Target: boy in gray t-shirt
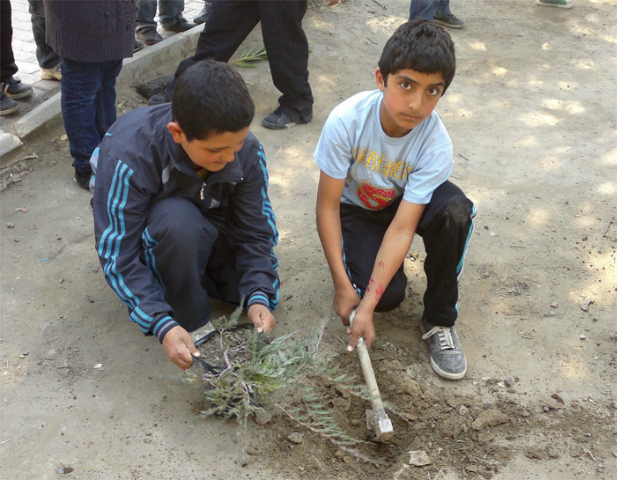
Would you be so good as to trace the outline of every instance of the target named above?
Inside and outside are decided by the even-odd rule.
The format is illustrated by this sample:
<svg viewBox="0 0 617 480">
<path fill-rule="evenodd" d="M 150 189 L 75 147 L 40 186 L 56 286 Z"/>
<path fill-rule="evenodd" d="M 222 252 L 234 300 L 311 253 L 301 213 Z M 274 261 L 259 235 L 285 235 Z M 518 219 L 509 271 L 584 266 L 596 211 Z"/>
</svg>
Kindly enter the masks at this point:
<svg viewBox="0 0 617 480">
<path fill-rule="evenodd" d="M 454 77 L 455 69 L 454 45 L 448 33 L 430 21 L 419 19 L 401 25 L 386 44 L 376 71 L 378 90 L 355 95 L 335 108 L 327 120 L 314 155 L 321 171 L 317 201 L 317 226 L 334 284 L 334 308 L 346 326 L 354 309 L 355 316 L 347 349 L 352 352 L 362 336 L 369 347 L 374 340 L 373 311 L 391 311 L 403 302 L 407 281 L 402 264 L 416 232 L 423 237 L 427 255 L 425 265 L 427 288 L 424 297 L 424 311 L 420 325 L 428 341 L 432 368 L 442 377 L 453 380 L 462 379 L 468 366 L 454 324 L 457 317 L 458 282 L 468 242 L 473 229 L 474 205 L 457 186 L 447 180 L 452 169 L 452 143 L 443 124 L 434 109 Z"/>
</svg>

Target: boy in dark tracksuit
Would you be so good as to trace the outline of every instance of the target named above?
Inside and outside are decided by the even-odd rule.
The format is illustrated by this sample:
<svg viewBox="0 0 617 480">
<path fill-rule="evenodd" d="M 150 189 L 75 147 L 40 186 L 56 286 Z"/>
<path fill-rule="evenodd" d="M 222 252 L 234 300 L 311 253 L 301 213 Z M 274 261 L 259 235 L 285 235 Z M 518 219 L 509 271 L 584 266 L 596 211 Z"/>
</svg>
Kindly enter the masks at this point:
<svg viewBox="0 0 617 480">
<path fill-rule="evenodd" d="M 93 178 L 92 183 L 96 246 L 107 282 L 129 308 L 130 319 L 136 322 L 144 333 L 157 335 L 170 360 L 184 370 L 192 365 L 191 354 L 199 355 L 188 332 L 206 324 L 210 318 L 210 297 L 238 305 L 244 297 L 248 316 L 259 331 L 269 332 L 276 324 L 272 312 L 278 304 L 279 282 L 276 270 L 278 262 L 272 251 L 278 240 L 274 214 L 267 194 L 268 176 L 263 147 L 248 130 L 254 114 L 254 105 L 242 78 L 233 68 L 223 63 L 207 60 L 189 68 L 178 82 L 172 103 L 138 109 L 123 116 L 113 125 L 92 157 Z"/>
<path fill-rule="evenodd" d="M 444 126 L 434 109 L 456 73 L 454 45 L 450 37 L 442 28 L 427 20 L 417 19 L 400 26 L 386 44 L 376 72 L 377 90 L 359 93 L 340 104 L 332 111 L 325 125 L 315 152 L 315 158 L 321 170 L 317 202 L 317 226 L 334 284 L 334 308 L 345 325 L 349 325 L 351 313 L 356 310 L 347 350 L 352 351 L 363 337 L 369 347 L 375 337 L 373 312 L 395 309 L 404 300 L 407 281 L 404 271 L 404 260 L 416 233 L 423 237 L 427 255 L 424 266 L 427 279 L 423 315 L 419 323 L 429 343 L 431 365 L 438 375 L 453 381 L 464 377 L 467 367 L 465 356 L 454 326 L 457 317 L 458 283 L 472 230 L 475 207 L 459 188 L 448 180 L 452 166 L 452 143 Z"/>
</svg>

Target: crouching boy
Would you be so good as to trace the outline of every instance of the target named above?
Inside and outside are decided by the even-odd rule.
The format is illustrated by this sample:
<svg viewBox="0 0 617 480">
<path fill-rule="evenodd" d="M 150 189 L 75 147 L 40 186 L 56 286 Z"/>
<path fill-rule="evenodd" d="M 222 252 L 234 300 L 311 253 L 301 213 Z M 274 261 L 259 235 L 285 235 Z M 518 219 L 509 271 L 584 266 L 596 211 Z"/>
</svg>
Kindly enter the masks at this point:
<svg viewBox="0 0 617 480">
<path fill-rule="evenodd" d="M 401 25 L 385 45 L 376 74 L 378 90 L 359 93 L 334 108 L 325 125 L 315 152 L 315 158 L 321 170 L 316 209 L 318 230 L 334 284 L 334 309 L 345 325 L 349 325 L 350 314 L 356 309 L 347 350 L 352 351 L 362 336 L 369 347 L 374 339 L 373 313 L 392 310 L 404 300 L 407 281 L 402 264 L 416 233 L 423 237 L 427 255 L 424 267 L 427 278 L 423 315 L 419 324 L 429 345 L 432 368 L 442 377 L 455 380 L 463 377 L 467 368 L 466 359 L 454 326 L 457 315 L 458 283 L 467 246 L 473 228 L 474 204 L 448 179 L 452 166 L 452 143 L 443 124 L 434 109 L 455 75 L 455 47 L 449 34 L 432 22 L 420 19 Z"/>
<path fill-rule="evenodd" d="M 123 116 L 113 125 L 92 157 L 93 179 L 93 205 L 96 246 L 107 282 L 128 307 L 130 319 L 145 333 L 157 335 L 171 361 L 184 370 L 192 365 L 191 354 L 199 355 L 188 333 L 206 324 L 210 319 L 210 297 L 238 305 L 243 298 L 249 318 L 259 331 L 269 332 L 276 324 L 272 312 L 278 304 L 279 285 L 273 248 L 278 238 L 273 211 L 267 194 L 268 176 L 263 147 L 248 130 L 254 115 L 254 105 L 242 77 L 228 64 L 207 60 L 188 69 L 178 80 L 172 103 L 138 109 Z"/>
</svg>

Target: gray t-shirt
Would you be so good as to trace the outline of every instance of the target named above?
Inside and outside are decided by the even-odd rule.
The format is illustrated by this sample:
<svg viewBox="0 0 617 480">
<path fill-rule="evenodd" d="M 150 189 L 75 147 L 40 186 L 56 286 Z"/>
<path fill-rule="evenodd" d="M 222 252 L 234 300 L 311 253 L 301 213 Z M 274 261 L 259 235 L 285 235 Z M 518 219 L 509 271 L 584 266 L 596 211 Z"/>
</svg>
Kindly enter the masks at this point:
<svg viewBox="0 0 617 480">
<path fill-rule="evenodd" d="M 434 112 L 404 137 L 394 138 L 386 135 L 381 126 L 379 111 L 383 95 L 380 90 L 358 93 L 333 109 L 326 122 L 314 154 L 317 163 L 323 172 L 336 179 L 346 179 L 342 202 L 373 210 L 385 209 L 392 201 L 402 195 L 404 200 L 417 204 L 428 204 L 435 189 L 448 179 L 452 168 L 452 143 L 438 115 Z"/>
</svg>

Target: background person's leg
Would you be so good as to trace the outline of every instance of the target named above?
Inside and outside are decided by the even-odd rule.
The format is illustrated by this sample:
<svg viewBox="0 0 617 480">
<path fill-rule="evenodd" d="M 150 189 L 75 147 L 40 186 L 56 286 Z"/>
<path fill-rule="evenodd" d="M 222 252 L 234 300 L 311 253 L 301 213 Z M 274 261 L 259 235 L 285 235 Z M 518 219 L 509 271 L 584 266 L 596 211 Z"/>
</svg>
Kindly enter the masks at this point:
<svg viewBox="0 0 617 480">
<path fill-rule="evenodd" d="M 429 20 L 433 20 L 435 14 L 440 6 L 440 0 L 411 0 L 410 5 L 409 21 L 413 20 L 417 18 L 423 18 Z"/>
<path fill-rule="evenodd" d="M 116 93 L 115 88 L 116 80 L 122 68 L 122 60 L 113 60 L 101 64 L 102 76 L 102 80 L 100 89 L 97 94 L 95 102 L 96 114 L 95 119 L 96 127 L 100 137 L 99 142 L 106 132 L 116 120 Z"/>
</svg>

